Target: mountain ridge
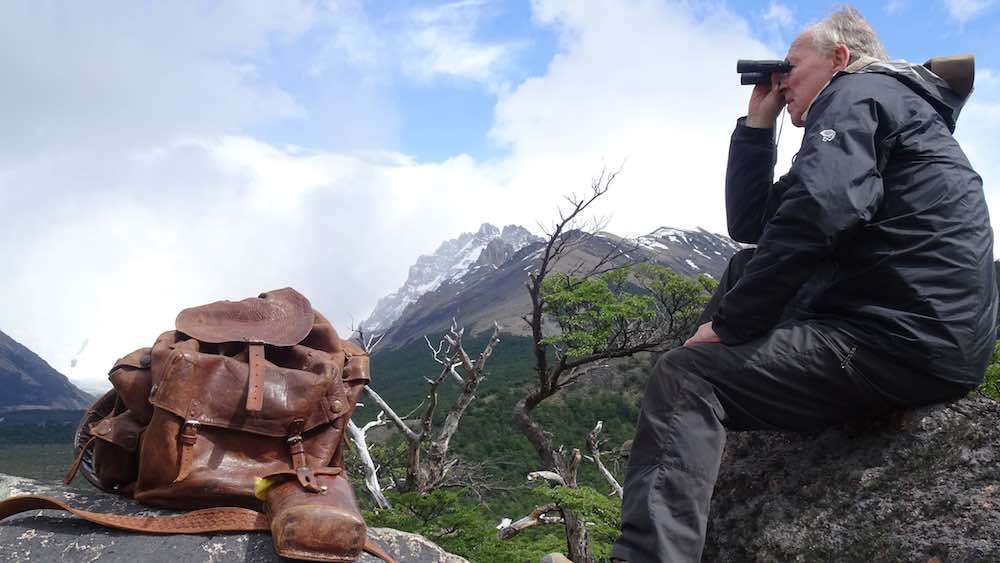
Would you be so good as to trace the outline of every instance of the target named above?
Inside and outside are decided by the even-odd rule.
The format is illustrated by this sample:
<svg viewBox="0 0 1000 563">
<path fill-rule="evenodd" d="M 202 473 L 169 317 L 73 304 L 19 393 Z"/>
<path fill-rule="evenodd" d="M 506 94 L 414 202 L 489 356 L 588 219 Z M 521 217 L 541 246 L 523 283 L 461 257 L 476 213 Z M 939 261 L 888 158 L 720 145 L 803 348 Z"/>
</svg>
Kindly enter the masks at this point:
<svg viewBox="0 0 1000 563">
<path fill-rule="evenodd" d="M 509 254 L 494 247 L 488 254 L 485 246 L 480 257 L 461 275 L 450 275 L 432 289 L 410 295 L 411 300 L 402 306 L 393 322 L 381 331 L 385 333 L 381 346 L 395 348 L 420 337 L 444 331 L 454 318 L 472 334 L 491 328 L 494 321 L 500 323 L 504 333 L 527 334 L 527 326 L 520 317 L 530 310 L 529 298 L 524 286 L 528 273 L 536 268 L 544 248 L 542 240 L 538 239 Z M 604 256 L 622 248 L 628 250 L 613 258 L 613 262 L 620 264 L 630 261 L 650 261 L 664 265 L 680 274 L 692 277 L 702 274 L 718 279 L 724 271 L 730 257 L 744 247 L 739 243 L 704 229 L 688 230 L 663 227 L 633 241 L 610 233 L 581 234 L 580 244 L 575 244 L 556 267 L 556 271 L 570 272 L 575 268 L 591 268 Z"/>
<path fill-rule="evenodd" d="M 367 333 L 381 332 L 389 328 L 399 317 L 407 306 L 429 291 L 435 290 L 443 283 L 466 274 L 470 267 L 481 266 L 500 260 L 504 260 L 512 253 L 530 243 L 541 239 L 519 225 L 506 225 L 502 230 L 489 223 L 483 223 L 475 233 L 466 232 L 453 239 L 442 242 L 433 254 L 420 256 L 410 268 L 407 279 L 401 287 L 378 301 L 371 314 L 360 326 Z"/>
<path fill-rule="evenodd" d="M 93 397 L 77 387 L 64 375 L 53 368 L 35 353 L 0 330 L 0 385 L 5 391 L 0 396 L 0 412 L 36 409 L 85 409 L 92 403 Z"/>
</svg>

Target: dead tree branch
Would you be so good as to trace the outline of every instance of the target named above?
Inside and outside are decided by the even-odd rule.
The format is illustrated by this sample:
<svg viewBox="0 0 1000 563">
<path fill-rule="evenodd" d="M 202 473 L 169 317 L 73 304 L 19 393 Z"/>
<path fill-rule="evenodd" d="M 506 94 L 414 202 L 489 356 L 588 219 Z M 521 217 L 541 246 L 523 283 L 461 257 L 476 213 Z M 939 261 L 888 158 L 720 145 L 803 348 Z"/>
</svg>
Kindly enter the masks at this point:
<svg viewBox="0 0 1000 563">
<path fill-rule="evenodd" d="M 598 421 L 593 430 L 587 435 L 586 440 L 587 447 L 591 458 L 602 475 L 610 484 L 614 493 L 621 499 L 623 496 L 623 489 L 614 476 L 601 461 L 600 442 L 598 437 L 603 427 L 603 421 Z"/>
<path fill-rule="evenodd" d="M 500 325 L 494 322 L 494 331 L 479 357 L 475 362 L 470 360 L 461 343 L 462 332 L 458 333 L 457 340 L 455 340 L 456 354 L 462 358 L 461 364 L 465 370 L 465 385 L 462 393 L 456 401 L 447 415 L 440 432 L 432 447 L 446 451 L 450 441 L 457 430 L 461 419 L 467 409 L 474 399 L 477 388 L 485 378 L 485 368 L 488 360 L 492 355 L 500 340 Z"/>
<path fill-rule="evenodd" d="M 527 481 L 535 481 L 541 479 L 553 484 L 557 484 L 562 486 L 566 486 L 566 483 L 562 476 L 555 472 L 549 471 L 535 471 L 527 474 Z"/>
<path fill-rule="evenodd" d="M 352 420 L 348 422 L 347 430 L 351 439 L 355 445 L 355 449 L 365 470 L 365 486 L 368 493 L 379 508 L 391 508 L 391 504 L 384 495 L 377 474 L 378 470 L 370 454 L 366 436 L 367 431 L 375 427 L 384 425 L 388 422 L 383 417 L 384 413 L 379 413 L 378 418 L 374 421 L 367 423 L 363 428 L 359 428 Z"/>
<path fill-rule="evenodd" d="M 420 439 L 419 435 L 412 430 L 405 422 L 388 404 L 382 397 L 369 386 L 365 386 L 365 390 L 368 395 L 379 408 L 388 416 L 395 426 L 404 436 L 407 440 L 411 441 Z"/>
<path fill-rule="evenodd" d="M 554 502 L 537 507 L 527 515 L 514 522 L 507 518 L 503 519 L 497 527 L 498 531 L 497 537 L 503 540 L 512 538 L 524 530 L 541 525 L 554 523 L 561 524 L 564 520 L 562 516 L 550 516 L 549 513 L 554 512 L 560 512 L 559 508 Z"/>
<path fill-rule="evenodd" d="M 365 352 L 371 355 L 382 340 L 386 333 L 367 334 L 363 327 L 351 325 L 351 328 L 355 341 L 363 348 Z"/>
<path fill-rule="evenodd" d="M 474 399 L 479 386 L 486 377 L 485 369 L 488 361 L 500 341 L 500 327 L 495 322 L 493 334 L 477 359 L 473 360 L 465 350 L 463 340 L 466 331 L 453 319 L 452 325 L 435 347 L 427 337 L 424 337 L 433 360 L 441 368 L 436 376 L 424 378 L 428 385 L 428 391 L 424 402 L 416 409 L 422 409 L 418 423 L 413 427 L 405 422 L 408 417 L 400 417 L 380 395 L 370 388 L 365 388 L 372 400 L 403 436 L 407 446 L 406 475 L 402 490 L 426 492 L 440 487 L 475 484 L 476 479 L 470 477 L 472 471 L 466 471 L 459 459 L 449 455 L 450 441 L 457 431 L 463 416 Z M 440 428 L 434 430 L 435 416 L 439 403 L 439 387 L 450 377 L 461 385 L 461 392 L 450 407 Z"/>
</svg>

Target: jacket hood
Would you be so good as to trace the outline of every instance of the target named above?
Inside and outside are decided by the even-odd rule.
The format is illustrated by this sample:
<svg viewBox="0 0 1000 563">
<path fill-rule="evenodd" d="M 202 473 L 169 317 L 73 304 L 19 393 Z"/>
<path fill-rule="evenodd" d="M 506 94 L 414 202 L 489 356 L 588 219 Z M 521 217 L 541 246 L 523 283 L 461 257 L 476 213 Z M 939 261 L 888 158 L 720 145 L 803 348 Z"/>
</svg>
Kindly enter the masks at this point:
<svg viewBox="0 0 1000 563">
<path fill-rule="evenodd" d="M 930 103 L 945 120 L 950 130 L 954 132 L 957 120 L 962 109 L 971 93 L 971 88 L 968 94 L 961 95 L 949 83 L 925 66 L 913 64 L 904 60 L 890 61 L 877 61 L 873 59 L 857 61 L 842 72 L 847 73 L 876 73 L 889 75 L 897 79 Z"/>
</svg>

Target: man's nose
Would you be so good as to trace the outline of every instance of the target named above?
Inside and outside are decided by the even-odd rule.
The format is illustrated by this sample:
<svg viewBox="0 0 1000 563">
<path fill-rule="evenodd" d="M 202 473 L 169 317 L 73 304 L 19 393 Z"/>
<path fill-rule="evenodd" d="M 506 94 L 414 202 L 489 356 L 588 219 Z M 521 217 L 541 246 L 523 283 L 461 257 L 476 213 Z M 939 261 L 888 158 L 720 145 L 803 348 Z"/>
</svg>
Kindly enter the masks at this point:
<svg viewBox="0 0 1000 563">
<path fill-rule="evenodd" d="M 788 73 L 781 73 L 778 77 L 777 82 L 778 86 L 778 90 L 783 96 L 789 87 L 788 84 Z"/>
</svg>

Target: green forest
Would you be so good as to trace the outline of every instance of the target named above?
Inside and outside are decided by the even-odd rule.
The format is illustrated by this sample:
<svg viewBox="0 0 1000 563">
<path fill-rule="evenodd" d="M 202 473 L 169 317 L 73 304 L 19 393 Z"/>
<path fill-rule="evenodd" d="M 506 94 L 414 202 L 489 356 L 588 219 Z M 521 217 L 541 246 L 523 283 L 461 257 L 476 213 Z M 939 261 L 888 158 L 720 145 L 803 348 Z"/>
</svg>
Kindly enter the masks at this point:
<svg viewBox="0 0 1000 563">
<path fill-rule="evenodd" d="M 512 408 L 533 382 L 531 338 L 505 335 L 490 362 L 489 375 L 465 416 L 453 441 L 454 453 L 467 462 L 484 464 L 493 489 L 480 494 L 468 489 L 441 490 L 427 495 L 387 493 L 394 506 L 391 510 L 375 511 L 366 496 L 361 497 L 368 521 L 374 526 L 389 526 L 423 534 L 450 551 L 476 561 L 536 561 L 547 552 L 565 551 L 565 534 L 558 524 L 529 530 L 509 540 L 498 540 L 496 526 L 503 517 L 517 519 L 562 493 L 570 492 L 526 481 L 527 473 L 543 469 L 529 442 L 512 426 Z M 604 422 L 604 450 L 618 450 L 632 436 L 642 390 L 653 359 L 650 354 L 617 361 L 606 379 L 585 383 L 539 409 L 537 419 L 554 434 L 554 441 L 568 448 L 584 449 L 584 438 L 599 420 Z M 399 412 L 408 412 L 420 405 L 425 391 L 424 376 L 431 376 L 437 369 L 422 339 L 398 349 L 373 356 L 372 385 Z M 575 497 L 561 498 L 596 518 L 600 524 L 591 532 L 595 555 L 607 557 L 618 517 L 617 497 L 608 497 L 609 486 L 591 463 L 582 462 L 579 475 L 582 487 Z M 384 466 L 380 475 L 393 471 L 401 475 L 405 457 L 396 436 L 371 447 L 375 462 Z M 604 460 L 621 480 L 624 467 L 622 458 L 613 451 Z M 359 424 L 376 417 L 371 404 L 358 407 L 354 419 Z M 487 335 L 479 335 L 465 343 L 470 351 L 482 349 Z M 441 393 L 440 403 L 447 405 L 458 394 L 454 385 Z M 356 476 L 363 474 L 357 468 L 351 473 Z M 357 491 L 365 490 L 359 479 Z"/>
</svg>

